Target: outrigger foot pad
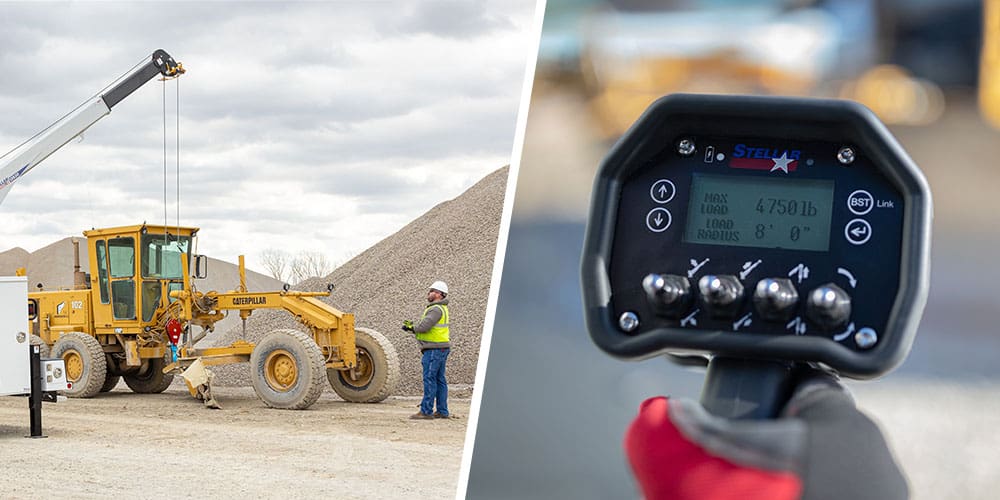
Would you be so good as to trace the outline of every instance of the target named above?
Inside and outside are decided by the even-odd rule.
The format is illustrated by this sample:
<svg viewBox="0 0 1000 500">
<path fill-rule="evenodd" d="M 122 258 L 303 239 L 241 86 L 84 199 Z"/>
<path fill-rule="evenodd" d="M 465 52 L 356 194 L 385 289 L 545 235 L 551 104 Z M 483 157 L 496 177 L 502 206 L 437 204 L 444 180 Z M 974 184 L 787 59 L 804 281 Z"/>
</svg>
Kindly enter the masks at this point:
<svg viewBox="0 0 1000 500">
<path fill-rule="evenodd" d="M 221 407 L 212 395 L 211 386 L 211 382 L 214 377 L 213 373 L 207 369 L 201 359 L 197 359 L 181 374 L 192 396 L 199 400 L 204 402 L 205 406 L 212 409 L 221 409 Z"/>
</svg>

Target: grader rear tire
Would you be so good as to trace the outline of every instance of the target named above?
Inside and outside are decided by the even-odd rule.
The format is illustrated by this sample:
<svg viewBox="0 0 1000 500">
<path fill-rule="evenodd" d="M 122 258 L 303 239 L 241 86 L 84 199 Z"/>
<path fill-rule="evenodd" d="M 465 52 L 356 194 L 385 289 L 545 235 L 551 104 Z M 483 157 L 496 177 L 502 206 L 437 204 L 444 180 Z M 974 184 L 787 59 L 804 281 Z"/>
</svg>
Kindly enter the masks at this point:
<svg viewBox="0 0 1000 500">
<path fill-rule="evenodd" d="M 165 360 L 161 358 L 147 360 L 143 370 L 133 375 L 128 374 L 124 375 L 125 383 L 133 392 L 143 394 L 152 394 L 161 393 L 167 389 L 172 383 L 174 374 L 164 374 L 162 370 L 165 365 Z"/>
<path fill-rule="evenodd" d="M 37 335 L 31 335 L 30 340 L 30 345 L 36 345 L 40 346 L 40 358 L 44 359 L 50 357 L 50 350 L 49 346 L 45 343 L 41 337 Z"/>
<path fill-rule="evenodd" d="M 385 400 L 395 388 L 400 376 L 400 367 L 397 353 L 391 342 L 381 333 L 371 329 L 357 327 L 355 331 L 355 339 L 357 350 L 358 366 L 352 371 L 331 369 L 327 370 L 328 381 L 335 392 L 346 401 L 361 403 L 376 403 Z"/>
<path fill-rule="evenodd" d="M 89 335 L 77 332 L 63 334 L 53 347 L 51 354 L 53 358 L 62 358 L 66 366 L 66 378 L 72 384 L 70 389 L 62 392 L 68 397 L 89 398 L 99 393 L 106 379 L 107 367 L 106 357 L 100 344 L 95 338 Z"/>
<path fill-rule="evenodd" d="M 325 367 L 325 360 L 322 351 L 312 338 L 303 332 L 287 329 L 280 329 L 271 332 L 258 343 L 251 354 L 250 365 L 250 376 L 253 388 L 262 401 L 269 407 L 281 409 L 305 409 L 312 405 L 320 396 L 323 390 L 323 371 Z"/>
</svg>

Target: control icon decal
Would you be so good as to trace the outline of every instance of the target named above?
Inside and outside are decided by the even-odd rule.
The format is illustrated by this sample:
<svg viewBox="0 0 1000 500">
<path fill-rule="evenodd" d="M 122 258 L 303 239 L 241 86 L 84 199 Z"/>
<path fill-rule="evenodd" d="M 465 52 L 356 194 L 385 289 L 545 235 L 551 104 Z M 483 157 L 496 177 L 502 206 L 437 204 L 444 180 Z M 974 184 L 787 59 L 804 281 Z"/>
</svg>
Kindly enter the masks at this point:
<svg viewBox="0 0 1000 500">
<path fill-rule="evenodd" d="M 763 262 L 759 259 L 754 262 L 748 261 L 743 264 L 742 269 L 743 269 L 739 274 L 741 280 L 745 280 L 750 273 L 759 265 Z"/>
<path fill-rule="evenodd" d="M 832 340 L 839 342 L 847 338 L 852 334 L 853 334 L 855 330 L 855 326 L 852 321 L 847 327 L 847 329 L 843 332 L 834 336 Z"/>
<path fill-rule="evenodd" d="M 749 327 L 752 323 L 751 317 L 752 313 L 748 313 L 733 323 L 733 330 L 736 331 L 742 327 Z"/>
<path fill-rule="evenodd" d="M 681 319 L 680 324 L 681 327 L 684 327 L 688 325 L 697 326 L 697 321 L 695 317 L 700 311 L 700 309 L 695 309 L 692 313 L 685 317 Z"/>
<path fill-rule="evenodd" d="M 837 273 L 844 276 L 848 279 L 851 288 L 856 288 L 857 283 L 856 279 L 850 271 L 842 267 L 838 267 Z"/>
<path fill-rule="evenodd" d="M 805 264 L 801 263 L 794 267 L 788 272 L 788 276 L 795 278 L 798 282 L 800 284 L 809 277 L 809 268 Z"/>
<path fill-rule="evenodd" d="M 806 330 L 806 324 L 800 317 L 796 316 L 793 320 L 786 324 L 786 329 L 792 330 L 796 335 L 803 335 Z"/>
<path fill-rule="evenodd" d="M 688 278 L 693 278 L 697 271 L 711 260 L 709 258 L 705 258 L 702 262 L 698 262 L 698 261 L 694 259 L 690 259 L 690 265 L 693 267 L 687 271 Z"/>
</svg>

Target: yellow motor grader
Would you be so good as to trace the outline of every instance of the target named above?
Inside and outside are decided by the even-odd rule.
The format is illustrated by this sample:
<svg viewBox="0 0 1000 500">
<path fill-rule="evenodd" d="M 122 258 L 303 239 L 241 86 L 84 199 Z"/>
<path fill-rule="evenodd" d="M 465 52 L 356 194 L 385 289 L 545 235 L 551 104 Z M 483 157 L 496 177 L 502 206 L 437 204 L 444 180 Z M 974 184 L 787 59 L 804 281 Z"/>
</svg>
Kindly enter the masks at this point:
<svg viewBox="0 0 1000 500">
<path fill-rule="evenodd" d="M 186 370 L 196 374 L 184 377 L 193 396 L 209 399 L 203 366 L 249 362 L 250 379 L 257 394 L 270 408 L 306 409 L 319 398 L 327 381 L 338 395 L 350 402 L 376 402 L 384 400 L 394 388 L 400 371 L 397 353 L 385 336 L 373 330 L 355 327 L 353 314 L 341 312 L 319 299 L 330 292 L 277 291 L 251 292 L 246 289 L 245 267 L 240 256 L 240 284 L 233 292 L 200 291 L 192 284 L 189 267 L 193 260 L 195 278 L 205 278 L 208 258 L 191 253 L 199 228 L 140 225 L 85 231 L 91 274 L 80 273 L 78 252 L 73 290 L 33 292 L 29 294 L 29 327 L 38 341 L 50 347 L 51 356 L 63 358 L 70 386 L 66 396 L 87 398 L 113 389 L 122 377 L 129 388 L 137 393 L 161 393 L 171 384 L 174 375 Z M 198 348 L 194 346 L 228 313 L 235 310 L 244 321 L 257 309 L 284 309 L 300 322 L 310 334 L 291 329 L 273 330 L 254 344 L 241 339 L 225 347 Z"/>
</svg>

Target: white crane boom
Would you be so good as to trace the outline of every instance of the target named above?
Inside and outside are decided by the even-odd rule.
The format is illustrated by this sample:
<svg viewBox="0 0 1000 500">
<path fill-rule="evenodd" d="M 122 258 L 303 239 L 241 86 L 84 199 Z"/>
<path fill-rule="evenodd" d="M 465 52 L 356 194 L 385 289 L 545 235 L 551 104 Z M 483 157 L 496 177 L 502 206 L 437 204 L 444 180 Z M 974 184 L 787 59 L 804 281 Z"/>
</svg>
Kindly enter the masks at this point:
<svg viewBox="0 0 1000 500">
<path fill-rule="evenodd" d="M 0 159 L 0 205 L 16 181 L 68 142 L 81 134 L 100 119 L 109 114 L 112 107 L 158 74 L 169 77 L 177 76 L 185 72 L 184 68 L 162 49 L 158 49 L 152 55 L 150 60 L 127 75 L 106 92 L 92 99 L 38 134 Z"/>
</svg>

